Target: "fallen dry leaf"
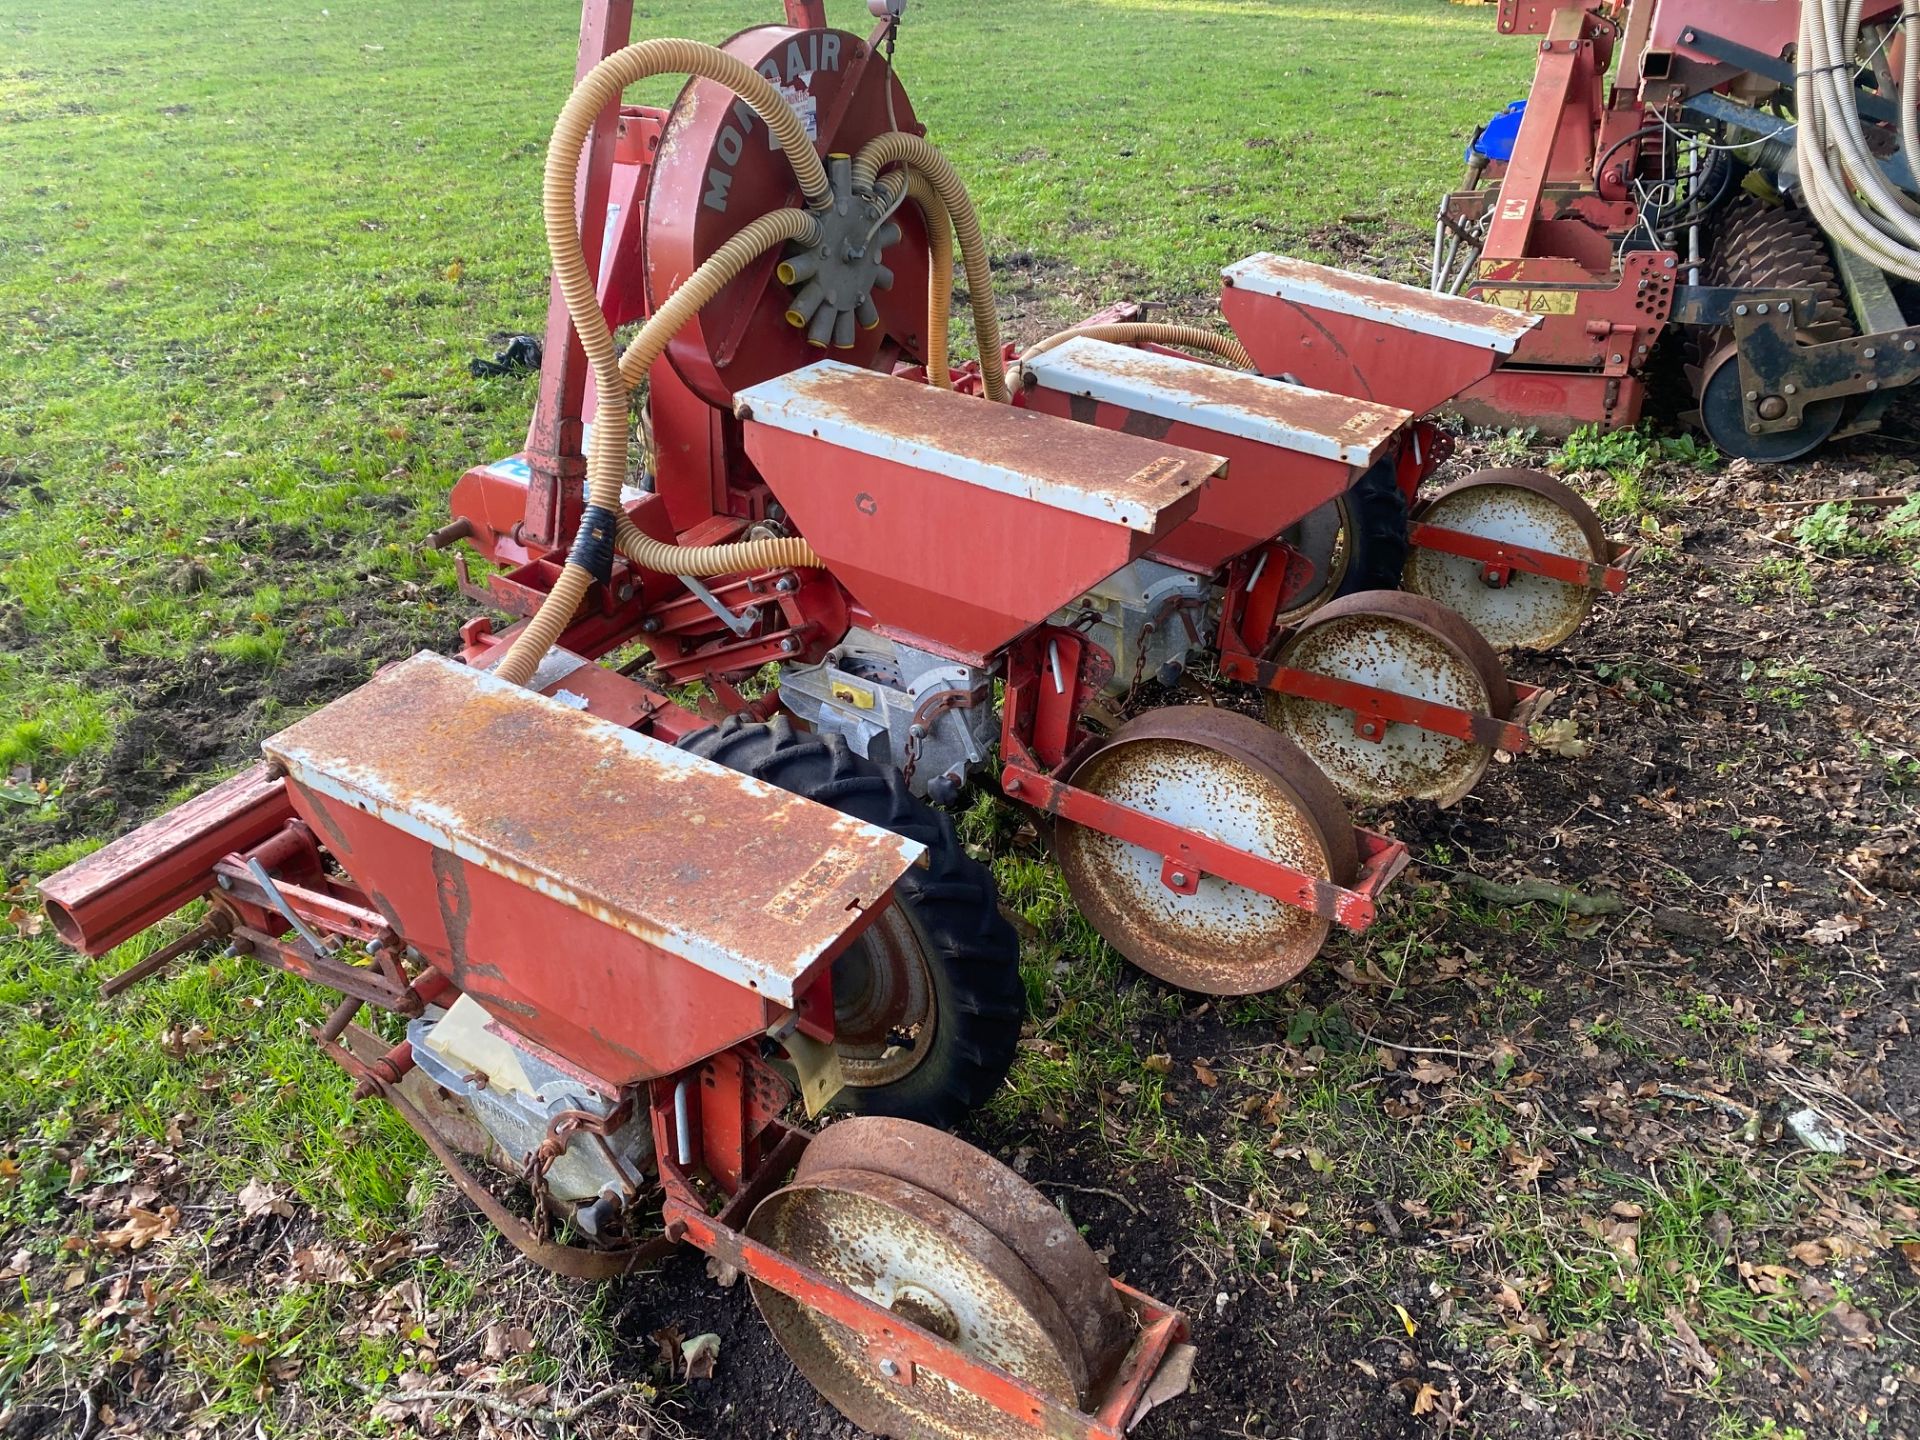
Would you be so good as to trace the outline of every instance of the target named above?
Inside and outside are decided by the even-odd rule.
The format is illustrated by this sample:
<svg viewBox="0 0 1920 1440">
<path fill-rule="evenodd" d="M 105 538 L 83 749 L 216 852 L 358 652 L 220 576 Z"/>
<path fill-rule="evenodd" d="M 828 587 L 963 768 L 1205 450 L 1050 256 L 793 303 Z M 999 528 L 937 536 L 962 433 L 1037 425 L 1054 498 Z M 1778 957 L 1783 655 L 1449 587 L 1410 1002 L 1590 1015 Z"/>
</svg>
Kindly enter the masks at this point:
<svg viewBox="0 0 1920 1440">
<path fill-rule="evenodd" d="M 719 1336 L 713 1333 L 703 1333 L 684 1342 L 681 1349 L 684 1376 L 688 1381 L 711 1379 L 720 1353 L 721 1344 Z"/>
<path fill-rule="evenodd" d="M 1810 945 L 1828 947 L 1840 944 L 1849 936 L 1861 929 L 1861 920 L 1845 915 L 1837 915 L 1817 922 L 1804 931 L 1799 938 Z"/>
<path fill-rule="evenodd" d="M 1215 1072 L 1206 1064 L 1199 1060 L 1195 1060 L 1191 1064 L 1197 1081 L 1204 1087 L 1212 1088 L 1218 1085 L 1218 1078 Z"/>
<path fill-rule="evenodd" d="M 347 1258 L 331 1247 L 321 1245 L 295 1251 L 292 1258 L 291 1278 L 295 1283 L 351 1285 L 354 1275 L 352 1264 Z"/>
<path fill-rule="evenodd" d="M 269 1214 L 284 1217 L 291 1217 L 294 1211 L 285 1191 L 255 1178 L 248 1181 L 238 1194 L 237 1200 L 245 1219 L 250 1221 Z"/>
<path fill-rule="evenodd" d="M 157 1212 L 131 1206 L 122 1225 L 100 1236 L 101 1243 L 111 1250 L 141 1250 L 171 1235 L 180 1217 L 178 1207 L 167 1205 Z"/>
<path fill-rule="evenodd" d="M 491 1362 L 498 1362 L 511 1357 L 530 1353 L 534 1344 L 534 1338 L 530 1330 L 523 1326 L 507 1327 L 496 1322 L 487 1326 L 483 1334 L 482 1348 L 484 1358 Z"/>
<path fill-rule="evenodd" d="M 684 1337 L 676 1326 L 670 1325 L 652 1331 L 649 1337 L 655 1345 L 660 1363 L 667 1367 L 669 1375 L 676 1373 L 680 1362 L 681 1350 L 685 1342 Z"/>
</svg>

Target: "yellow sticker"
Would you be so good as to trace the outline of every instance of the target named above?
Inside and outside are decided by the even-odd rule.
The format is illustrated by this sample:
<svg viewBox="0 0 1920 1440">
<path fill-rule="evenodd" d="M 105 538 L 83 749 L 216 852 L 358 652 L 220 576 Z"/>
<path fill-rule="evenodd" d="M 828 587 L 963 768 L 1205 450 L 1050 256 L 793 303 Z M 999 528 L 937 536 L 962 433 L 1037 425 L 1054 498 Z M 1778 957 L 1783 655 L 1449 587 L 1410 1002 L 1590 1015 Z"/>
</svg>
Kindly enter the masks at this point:
<svg viewBox="0 0 1920 1440">
<path fill-rule="evenodd" d="M 1579 297 L 1578 292 L 1570 290 L 1481 287 L 1475 297 L 1486 303 L 1509 309 L 1535 314 L 1574 314 Z"/>
<path fill-rule="evenodd" d="M 860 710 L 872 710 L 876 702 L 874 692 L 837 680 L 831 681 L 830 692 L 833 699 L 851 704 Z"/>
</svg>

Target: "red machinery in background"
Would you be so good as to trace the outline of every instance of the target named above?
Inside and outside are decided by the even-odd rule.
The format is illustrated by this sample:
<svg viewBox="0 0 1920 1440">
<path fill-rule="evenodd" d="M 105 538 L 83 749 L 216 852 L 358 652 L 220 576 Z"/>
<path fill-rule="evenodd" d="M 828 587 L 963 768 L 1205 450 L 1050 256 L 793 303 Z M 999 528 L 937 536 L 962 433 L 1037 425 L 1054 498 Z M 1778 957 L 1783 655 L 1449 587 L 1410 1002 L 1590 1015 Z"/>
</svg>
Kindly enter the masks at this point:
<svg viewBox="0 0 1920 1440">
<path fill-rule="evenodd" d="M 1889 0 L 1501 0 L 1500 31 L 1535 38 L 1540 60 L 1529 95 L 1474 137 L 1465 184 L 1441 205 L 1431 286 L 1542 317 L 1500 368 L 1451 407 L 1478 424 L 1529 427 L 1560 437 L 1579 425 L 1626 426 L 1640 419 L 1666 368 L 1693 393 L 1697 424 L 1722 452 L 1762 462 L 1797 458 L 1831 438 L 1877 427 L 1891 391 L 1920 377 L 1920 329 L 1908 323 L 1920 274 L 1920 223 L 1910 211 L 1920 164 L 1920 128 L 1914 124 L 1920 11 Z"/>
<path fill-rule="evenodd" d="M 717 46 L 629 39 L 631 0 L 589 0 L 575 91 L 557 124 L 542 193 L 555 275 L 539 401 L 525 452 L 469 470 L 433 543 L 461 546 L 460 585 L 510 621 L 469 620 L 458 660 L 416 655 L 268 740 L 265 763 L 89 856 L 42 886 L 57 932 L 96 955 L 200 899 L 204 917 L 110 983 L 113 991 L 214 940 L 343 995 L 318 1038 L 369 1094 L 395 1104 L 481 1209 L 538 1262 L 583 1278 L 619 1273 L 681 1242 L 739 1269 L 795 1365 L 858 1424 L 886 1434 L 1116 1436 L 1182 1380 L 1182 1317 L 1113 1280 L 1056 1209 L 1012 1173 L 937 1131 L 986 1099 L 1011 1063 L 1022 1013 L 1017 946 L 987 873 L 937 808 L 982 773 L 1044 824 L 1085 916 L 1135 964 L 1177 985 L 1223 995 L 1270 989 L 1302 971 L 1334 928 L 1365 929 L 1407 849 L 1350 821 L 1347 802 L 1461 798 L 1497 751 L 1523 748 L 1535 692 L 1507 681 L 1492 644 L 1557 644 L 1622 576 L 1622 555 L 1572 493 L 1531 472 L 1487 472 L 1420 495 L 1450 444 L 1424 413 L 1485 378 L 1538 329 L 1538 317 L 1263 255 L 1228 268 L 1222 302 L 1234 336 L 1107 315 L 1018 353 L 1001 343 L 979 217 L 953 167 L 924 137 L 890 60 L 899 0 L 877 0 L 871 37 L 833 29 L 807 0 Z M 569 1231 L 564 1243 L 496 1198 L 460 1156 L 503 1163 Z M 1190 667 L 1265 703 L 1267 720 L 1177 693 Z M 947 354 L 958 248 L 979 358 L 955 369 Z M 626 85 L 666 72 L 693 76 L 668 109 L 622 105 Z M 786 1118 L 793 1100 L 857 1112 L 815 1139 Z M 366 1005 L 404 1019 L 403 1041 L 354 1025 Z M 699 714 L 671 692 L 701 685 Z"/>
</svg>

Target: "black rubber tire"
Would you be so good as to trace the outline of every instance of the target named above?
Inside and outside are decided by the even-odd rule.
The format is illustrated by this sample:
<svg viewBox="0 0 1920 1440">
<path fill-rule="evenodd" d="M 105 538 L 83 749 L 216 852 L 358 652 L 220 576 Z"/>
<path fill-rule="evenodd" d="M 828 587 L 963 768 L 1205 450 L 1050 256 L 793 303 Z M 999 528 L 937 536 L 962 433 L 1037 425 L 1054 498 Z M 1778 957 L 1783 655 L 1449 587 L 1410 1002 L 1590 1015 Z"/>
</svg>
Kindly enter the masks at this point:
<svg viewBox="0 0 1920 1440">
<path fill-rule="evenodd" d="M 892 1083 L 844 1089 L 834 1107 L 850 1113 L 891 1116 L 949 1129 L 987 1101 L 1003 1081 L 1016 1052 L 1025 1007 L 1017 935 L 999 910 L 997 887 L 988 868 L 966 855 L 948 815 L 914 798 L 901 771 L 854 754 L 840 736 L 797 731 L 785 716 L 757 724 L 736 717 L 682 739 L 680 748 L 925 845 L 925 863 L 911 867 L 896 884 L 894 904 L 903 907 L 917 927 L 933 982 L 935 1034 L 921 1063 Z"/>
<path fill-rule="evenodd" d="M 1346 570 L 1334 599 L 1362 591 L 1398 589 L 1409 550 L 1409 507 L 1397 481 L 1397 456 L 1377 463 L 1342 496 L 1347 516 L 1346 539 L 1348 554 Z"/>
</svg>

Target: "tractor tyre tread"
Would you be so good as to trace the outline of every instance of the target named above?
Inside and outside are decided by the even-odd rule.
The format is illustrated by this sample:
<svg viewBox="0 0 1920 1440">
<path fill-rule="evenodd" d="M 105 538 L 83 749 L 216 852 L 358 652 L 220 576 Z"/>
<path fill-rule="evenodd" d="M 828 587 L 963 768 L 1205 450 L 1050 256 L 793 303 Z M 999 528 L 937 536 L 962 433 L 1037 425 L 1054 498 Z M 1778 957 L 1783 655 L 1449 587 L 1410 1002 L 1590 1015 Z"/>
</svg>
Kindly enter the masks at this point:
<svg viewBox="0 0 1920 1440">
<path fill-rule="evenodd" d="M 889 1115 L 950 1129 L 988 1100 L 1004 1079 L 1016 1052 L 1025 1009 L 1017 934 L 999 910 L 997 887 L 990 870 L 967 854 L 948 815 L 914 798 L 902 771 L 855 754 L 841 737 L 796 730 L 786 716 L 760 723 L 738 715 L 681 739 L 681 749 L 925 845 L 926 860 L 909 868 L 895 886 L 895 904 L 907 904 L 931 953 L 936 1003 L 936 1033 L 931 1051 L 916 1069 L 887 1085 L 843 1089 L 837 1107 L 856 1114 Z"/>
<path fill-rule="evenodd" d="M 1362 591 L 1398 589 L 1410 549 L 1408 501 L 1397 483 L 1396 462 L 1386 461 L 1377 464 L 1345 493 L 1349 525 L 1347 570 L 1335 598 Z"/>
</svg>

